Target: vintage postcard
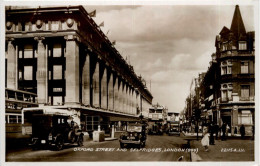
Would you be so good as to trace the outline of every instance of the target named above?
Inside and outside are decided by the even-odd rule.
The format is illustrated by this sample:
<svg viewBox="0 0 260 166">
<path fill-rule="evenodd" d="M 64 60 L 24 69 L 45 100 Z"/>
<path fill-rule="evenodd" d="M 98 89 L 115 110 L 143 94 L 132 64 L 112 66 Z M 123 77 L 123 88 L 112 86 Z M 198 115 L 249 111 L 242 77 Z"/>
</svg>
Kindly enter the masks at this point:
<svg viewBox="0 0 260 166">
<path fill-rule="evenodd" d="M 1 93 L 6 95 L 0 99 L 2 103 L 1 136 L 1 164 L 6 165 L 46 164 L 91 165 L 130 165 L 134 164 L 159 165 L 222 164 L 237 165 L 241 164 L 254 165 L 259 164 L 258 122 L 259 114 L 257 109 L 259 97 L 258 86 L 258 42 L 259 14 L 258 1 L 191 1 L 187 2 L 177 1 L 121 1 L 85 1 L 72 3 L 59 1 L 41 2 L 24 1 L 20 2 L 8 1 L 1 2 L 2 7 L 1 34 L 1 81 Z"/>
</svg>

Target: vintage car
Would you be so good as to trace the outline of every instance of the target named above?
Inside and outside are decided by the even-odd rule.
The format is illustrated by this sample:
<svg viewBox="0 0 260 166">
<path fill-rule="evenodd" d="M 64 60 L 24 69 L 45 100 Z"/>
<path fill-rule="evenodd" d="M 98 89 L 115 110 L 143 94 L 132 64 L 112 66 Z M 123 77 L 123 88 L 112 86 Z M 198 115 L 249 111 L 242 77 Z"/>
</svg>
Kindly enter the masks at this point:
<svg viewBox="0 0 260 166">
<path fill-rule="evenodd" d="M 138 124 L 134 123 L 136 124 L 128 124 L 126 132 L 121 134 L 119 141 L 120 143 L 120 147 L 123 148 L 127 145 L 134 145 L 138 147 L 138 148 L 145 147 L 147 134 L 146 133 L 146 125 L 144 124 Z"/>
<path fill-rule="evenodd" d="M 180 136 L 180 126 L 178 122 L 174 122 L 176 123 L 172 123 L 171 122 L 170 127 L 167 133 L 168 133 L 169 137 L 171 135 L 176 135 Z"/>
<path fill-rule="evenodd" d="M 68 120 L 69 122 L 70 116 L 66 115 L 44 114 L 40 114 L 36 115 L 32 115 L 32 136 L 30 145 L 35 149 L 40 147 L 41 146 L 52 148 L 59 150 L 63 149 L 64 145 L 67 144 L 77 144 L 78 146 L 82 146 L 83 144 L 83 135 L 84 135 L 80 129 L 79 131 L 79 126 L 72 120 L 69 125 Z"/>
<path fill-rule="evenodd" d="M 148 134 L 151 135 L 163 135 L 163 131 L 162 126 L 163 125 L 155 123 L 153 124 L 149 127 Z"/>
</svg>

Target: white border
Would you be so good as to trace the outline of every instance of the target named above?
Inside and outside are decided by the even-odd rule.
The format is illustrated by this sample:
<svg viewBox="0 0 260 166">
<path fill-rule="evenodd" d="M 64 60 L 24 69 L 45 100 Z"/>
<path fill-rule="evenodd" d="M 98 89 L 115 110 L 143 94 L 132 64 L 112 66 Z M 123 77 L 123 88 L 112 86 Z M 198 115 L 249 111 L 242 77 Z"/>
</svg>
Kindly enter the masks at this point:
<svg viewBox="0 0 260 166">
<path fill-rule="evenodd" d="M 253 5 L 255 10 L 254 12 L 255 20 L 255 38 L 256 40 L 255 63 L 255 116 L 255 162 L 203 162 L 198 163 L 167 162 L 59 162 L 40 162 L 36 164 L 42 165 L 53 165 L 57 166 L 72 165 L 125 165 L 125 166 L 142 164 L 144 166 L 158 165 L 162 166 L 167 165 L 229 165 L 253 165 L 259 165 L 259 117 L 259 73 L 259 18 L 259 4 L 258 0 L 170 0 L 164 1 L 156 0 L 152 1 L 148 0 L 134 0 L 130 1 L 120 0 L 115 0 L 111 1 L 107 0 L 97 0 L 77 1 L 73 1 L 55 0 L 57 1 L 48 0 L 28 1 L 22 0 L 18 1 L 14 0 L 7 0 L 0 2 L 0 17 L 1 15 L 0 24 L 0 42 L 1 40 L 0 49 L 0 78 L 4 78 L 5 72 L 4 73 L 5 67 L 4 63 L 5 55 L 5 30 L 5 6 L 12 5 L 16 6 L 19 5 L 25 6 L 29 6 L 33 3 L 35 6 L 48 5 L 67 5 L 231 5 L 235 6 L 236 4 L 243 5 Z M 0 111 L 1 109 L 0 118 L 0 141 L 0 148 L 1 152 L 0 157 L 1 162 L 0 165 L 13 165 L 17 166 L 24 165 L 35 165 L 36 162 L 11 162 L 5 163 L 5 124 L 4 125 L 5 105 L 4 107 L 5 102 L 4 95 L 5 91 L 4 86 L 5 84 L 4 79 L 1 79 L 0 84 L 0 100 Z"/>
</svg>

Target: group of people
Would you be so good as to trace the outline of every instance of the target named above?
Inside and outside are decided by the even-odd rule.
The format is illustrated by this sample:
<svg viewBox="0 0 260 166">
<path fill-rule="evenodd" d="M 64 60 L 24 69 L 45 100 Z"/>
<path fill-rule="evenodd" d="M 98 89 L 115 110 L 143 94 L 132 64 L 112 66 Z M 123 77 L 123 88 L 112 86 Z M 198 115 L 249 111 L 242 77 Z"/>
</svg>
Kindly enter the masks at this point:
<svg viewBox="0 0 260 166">
<path fill-rule="evenodd" d="M 205 151 L 209 151 L 208 150 L 209 145 L 215 145 L 215 141 L 216 140 L 214 139 L 218 140 L 219 134 L 220 131 L 221 133 L 221 140 L 224 141 L 227 139 L 228 133 L 230 129 L 229 125 L 228 124 L 224 122 L 220 128 L 217 124 L 210 123 L 209 125 L 204 125 L 203 128 L 203 133 L 202 131 L 203 137 L 201 141 L 203 147 L 204 145 Z M 245 126 L 242 124 L 240 128 L 240 130 L 241 138 L 244 139 L 245 135 Z M 214 138 L 214 133 L 215 135 L 215 139 Z"/>
</svg>

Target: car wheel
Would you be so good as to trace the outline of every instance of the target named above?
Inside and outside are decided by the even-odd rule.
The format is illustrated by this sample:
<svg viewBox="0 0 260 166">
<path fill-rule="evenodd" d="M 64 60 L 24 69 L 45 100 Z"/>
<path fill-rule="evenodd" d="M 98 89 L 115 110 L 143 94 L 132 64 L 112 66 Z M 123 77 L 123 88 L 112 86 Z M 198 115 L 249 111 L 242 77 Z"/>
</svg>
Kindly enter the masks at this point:
<svg viewBox="0 0 260 166">
<path fill-rule="evenodd" d="M 58 150 L 58 151 L 63 149 L 64 143 L 64 141 L 62 137 L 61 136 L 57 138 L 56 143 L 56 150 Z"/>
<path fill-rule="evenodd" d="M 83 136 L 81 134 L 78 139 L 78 146 L 83 146 Z"/>
</svg>

